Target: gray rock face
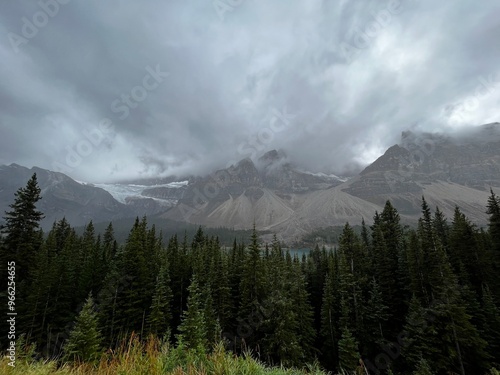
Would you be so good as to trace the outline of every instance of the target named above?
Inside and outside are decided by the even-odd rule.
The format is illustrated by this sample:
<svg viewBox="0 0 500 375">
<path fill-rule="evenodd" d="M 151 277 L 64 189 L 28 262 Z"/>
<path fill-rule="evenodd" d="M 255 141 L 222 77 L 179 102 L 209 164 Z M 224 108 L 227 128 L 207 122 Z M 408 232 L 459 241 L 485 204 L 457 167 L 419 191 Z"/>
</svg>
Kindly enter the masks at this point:
<svg viewBox="0 0 500 375">
<path fill-rule="evenodd" d="M 446 202 L 454 202 L 461 207 L 466 203 L 452 193 L 452 186 L 459 186 L 469 189 L 468 197 L 475 194 L 481 196 L 491 188 L 500 187 L 500 124 L 496 123 L 476 128 L 468 132 L 452 138 L 434 134 L 414 134 L 410 132 L 404 132 L 400 144 L 391 147 L 382 156 L 360 173 L 360 175 L 345 184 L 344 191 L 355 196 L 362 198 L 374 203 L 381 204 L 387 199 L 391 199 L 402 212 L 414 215 L 420 213 L 420 199 L 423 194 L 431 200 L 435 200 L 437 205 L 445 196 L 433 197 L 432 187 L 445 183 L 449 185 L 450 193 Z M 483 214 L 479 216 L 471 210 L 470 215 L 484 218 Z"/>
<path fill-rule="evenodd" d="M 226 170 L 221 170 L 189 187 L 187 193 L 181 201 L 183 209 L 173 209 L 165 215 L 169 218 L 217 226 L 230 226 L 238 228 L 249 228 L 254 221 L 259 229 L 269 229 L 288 239 L 296 239 L 300 234 L 318 227 L 332 225 L 343 225 L 347 220 L 357 225 L 363 217 L 369 224 L 376 210 L 380 211 L 387 200 L 391 200 L 407 223 L 415 223 L 420 215 L 421 200 L 423 195 L 432 207 L 439 206 L 446 215 L 451 216 L 456 205 L 477 224 L 485 224 L 487 220 L 485 209 L 490 187 L 497 191 L 500 186 L 500 124 L 489 124 L 452 138 L 436 134 L 415 134 L 411 132 L 403 132 L 400 144 L 390 147 L 384 154 L 355 177 L 343 182 L 338 178 L 299 171 L 289 164 L 284 154 L 274 150 L 266 154 L 254 164 L 248 159 Z M 209 186 L 216 186 L 211 196 Z"/>
<path fill-rule="evenodd" d="M 168 201 L 169 200 L 173 201 L 177 201 L 183 197 L 185 193 L 186 189 L 185 187 L 177 188 L 165 187 L 159 186 L 161 187 L 153 187 L 144 189 L 141 194 L 146 197 L 156 198 Z"/>
<path fill-rule="evenodd" d="M 167 200 L 160 200 L 151 198 L 133 197 L 126 197 L 126 204 L 129 209 L 134 212 L 136 216 L 149 216 L 158 214 L 164 212 L 175 205 L 175 203 L 171 203 Z"/>
<path fill-rule="evenodd" d="M 253 197 L 261 197 L 263 193 L 262 189 L 269 189 L 279 196 L 285 196 L 291 193 L 305 193 L 317 190 L 323 190 L 341 184 L 341 180 L 335 176 L 315 175 L 297 170 L 287 161 L 284 152 L 272 150 L 262 156 L 255 165 L 251 159 L 244 159 L 226 169 L 219 170 L 204 178 L 199 178 L 187 188 L 179 203 L 194 206 L 200 206 L 206 203 L 213 206 L 242 195 Z"/>
</svg>

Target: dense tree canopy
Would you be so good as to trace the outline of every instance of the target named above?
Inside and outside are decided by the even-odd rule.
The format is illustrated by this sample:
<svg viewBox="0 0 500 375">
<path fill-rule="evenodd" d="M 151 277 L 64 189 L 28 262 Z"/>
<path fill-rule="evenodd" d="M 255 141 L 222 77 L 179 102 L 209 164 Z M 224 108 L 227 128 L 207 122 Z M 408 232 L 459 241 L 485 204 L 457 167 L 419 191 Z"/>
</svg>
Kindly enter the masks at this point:
<svg viewBox="0 0 500 375">
<path fill-rule="evenodd" d="M 300 259 L 284 250 L 276 238 L 271 244 L 261 244 L 255 227 L 248 244 L 235 240 L 231 248 L 222 247 L 217 237 L 206 235 L 201 226 L 191 242 L 182 234 L 172 236 L 164 245 L 161 233 L 144 218 L 136 220 L 125 243 L 117 245 L 111 223 L 101 238 L 91 221 L 79 236 L 65 219 L 58 221 L 43 237 L 37 227 L 42 215 L 35 207 L 40 192 L 34 175 L 25 189 L 20 189 L 6 218 L 2 242 L 2 260 L 15 259 L 21 269 L 20 278 L 25 285 L 18 300 L 19 321 L 18 328 L 28 341 L 35 342 L 40 356 L 91 360 L 104 347 L 114 348 L 132 335 L 144 341 L 150 335 L 156 335 L 187 351 L 210 352 L 221 341 L 238 355 L 246 351 L 268 363 L 300 367 L 317 360 L 329 370 L 361 373 L 428 374 L 483 374 L 500 362 L 499 273 L 500 267 L 500 200 L 493 192 L 486 206 L 491 221 L 487 229 L 478 228 L 457 208 L 450 223 L 438 209 L 433 214 L 426 201 L 422 200 L 422 215 L 416 228 L 402 226 L 397 210 L 388 201 L 381 213 L 376 213 L 371 228 L 362 223 L 360 234 L 346 223 L 335 249 L 315 248 Z"/>
</svg>

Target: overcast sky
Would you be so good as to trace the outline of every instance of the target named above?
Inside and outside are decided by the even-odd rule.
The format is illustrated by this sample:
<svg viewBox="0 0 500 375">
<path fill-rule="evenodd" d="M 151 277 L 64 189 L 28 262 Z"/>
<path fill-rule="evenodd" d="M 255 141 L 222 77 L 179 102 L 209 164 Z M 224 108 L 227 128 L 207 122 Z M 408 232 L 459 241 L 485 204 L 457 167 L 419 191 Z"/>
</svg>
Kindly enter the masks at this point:
<svg viewBox="0 0 500 375">
<path fill-rule="evenodd" d="M 205 173 L 246 157 L 257 157 L 270 149 L 284 149 L 292 162 L 313 171 L 341 173 L 374 160 L 389 146 L 398 142 L 402 131 L 412 127 L 424 131 L 450 131 L 500 120 L 500 3 L 496 0 L 433 1 L 429 0 L 353 1 L 317 0 L 156 0 L 134 1 L 112 0 L 20 0 L 0 2 L 0 164 L 14 163 L 63 171 L 76 179 L 95 182 L 154 175 Z"/>
</svg>

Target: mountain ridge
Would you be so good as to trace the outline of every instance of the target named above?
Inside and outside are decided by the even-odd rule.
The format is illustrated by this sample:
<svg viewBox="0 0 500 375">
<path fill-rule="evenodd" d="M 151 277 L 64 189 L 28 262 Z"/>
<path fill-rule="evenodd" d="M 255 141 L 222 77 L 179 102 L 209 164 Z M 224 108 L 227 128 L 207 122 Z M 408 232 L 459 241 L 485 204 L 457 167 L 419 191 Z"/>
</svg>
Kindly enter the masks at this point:
<svg viewBox="0 0 500 375">
<path fill-rule="evenodd" d="M 63 174 L 35 167 L 29 169 L 14 163 L 8 166 L 0 166 L 0 210 L 5 211 L 13 200 L 15 191 L 24 185 L 33 173 L 37 173 L 43 197 L 39 208 L 47 215 L 42 225 L 46 228 L 64 216 L 74 225 L 82 225 L 89 221 L 100 222 L 145 215 L 208 226 L 223 226 L 238 229 L 249 229 L 254 223 L 258 229 L 276 232 L 283 239 L 297 240 L 308 231 L 332 225 L 342 225 L 347 221 L 357 224 L 363 219 L 370 224 L 375 211 L 381 211 L 385 201 L 390 200 L 407 223 L 414 223 L 419 216 L 422 195 L 432 207 L 437 205 L 448 217 L 457 206 L 478 225 L 486 224 L 485 206 L 490 188 L 496 190 L 500 187 L 500 123 L 491 123 L 454 137 L 428 133 L 403 132 L 400 143 L 389 147 L 383 154 L 354 177 L 346 178 L 301 170 L 289 162 L 287 155 L 282 150 L 271 150 L 254 161 L 246 157 L 233 165 L 204 176 L 190 176 L 181 181 L 174 176 L 133 181 L 127 184 L 89 184 L 78 182 Z"/>
</svg>

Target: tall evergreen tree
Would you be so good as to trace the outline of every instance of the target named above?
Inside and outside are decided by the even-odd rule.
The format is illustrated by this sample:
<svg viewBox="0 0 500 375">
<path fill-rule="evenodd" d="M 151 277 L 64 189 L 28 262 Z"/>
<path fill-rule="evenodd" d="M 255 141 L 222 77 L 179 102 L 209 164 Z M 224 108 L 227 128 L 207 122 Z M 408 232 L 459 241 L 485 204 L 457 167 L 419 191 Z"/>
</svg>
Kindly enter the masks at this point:
<svg viewBox="0 0 500 375">
<path fill-rule="evenodd" d="M 115 299 L 116 303 L 114 307 L 116 322 L 120 328 L 121 335 L 128 335 L 134 332 L 143 335 L 146 322 L 146 315 L 150 308 L 154 289 L 155 279 L 155 272 L 148 267 L 148 262 L 146 253 L 147 249 L 147 221 L 145 217 L 141 221 L 137 218 L 126 242 L 121 259 L 118 270 L 120 286 L 118 290 L 118 294 Z"/>
<path fill-rule="evenodd" d="M 172 292 L 170 288 L 170 281 L 168 264 L 164 264 L 161 268 L 156 279 L 156 283 L 149 315 L 148 314 L 147 322 L 149 326 L 149 332 L 162 337 L 166 336 L 170 328 L 171 318 L 172 320 L 171 308 Z"/>
<path fill-rule="evenodd" d="M 342 330 L 342 334 L 338 344 L 339 348 L 339 366 L 341 371 L 346 371 L 350 373 L 354 372 L 359 366 L 360 360 L 360 356 L 358 350 L 358 344 L 356 340 L 350 331 L 345 325 Z"/>
<path fill-rule="evenodd" d="M 423 308 L 418 298 L 414 295 L 411 300 L 404 330 L 405 334 L 405 339 L 402 351 L 404 360 L 408 364 L 410 368 L 417 368 L 422 358 L 435 358 L 439 350 L 439 340 L 436 330 L 432 324 L 435 317 Z"/>
<path fill-rule="evenodd" d="M 487 207 L 487 213 L 489 216 L 489 233 L 491 240 L 491 259 L 493 268 L 491 276 L 491 285 L 497 301 L 500 301 L 500 281 L 498 277 L 500 273 L 500 198 L 491 190 L 491 194 L 488 200 Z"/>
<path fill-rule="evenodd" d="M 432 364 L 433 368 L 440 369 L 448 369 L 452 368 L 464 375 L 467 369 L 477 372 L 484 368 L 487 355 L 485 351 L 486 342 L 480 338 L 477 329 L 471 322 L 471 317 L 467 314 L 464 301 L 459 291 L 458 280 L 452 269 L 447 255 L 438 237 L 432 224 L 430 210 L 424 198 L 422 208 L 423 215 L 419 222 L 419 233 L 426 262 L 424 279 L 426 280 L 428 293 L 430 300 L 425 307 L 430 309 L 436 318 L 432 323 L 440 337 L 446 337 L 448 341 L 442 342 L 440 349 L 441 353 L 436 358 Z"/>
<path fill-rule="evenodd" d="M 41 237 L 38 231 L 40 222 L 44 217 L 42 212 L 37 210 L 36 205 L 41 198 L 41 190 L 38 184 L 36 172 L 32 176 L 24 188 L 20 188 L 15 194 L 15 199 L 13 204 L 9 205 L 12 211 L 7 211 L 4 218 L 5 224 L 0 228 L 5 237 L 3 241 L 3 245 L 0 249 L 1 271 L 1 279 L 5 281 L 7 262 L 15 261 L 16 267 L 16 275 L 17 283 L 21 282 L 29 276 L 37 252 L 41 244 Z"/>
<path fill-rule="evenodd" d="M 399 214 L 389 201 L 387 201 L 382 212 L 378 218 L 374 218 L 374 223 L 372 227 L 374 261 L 373 265 L 376 279 L 379 285 L 384 299 L 384 304 L 389 308 L 390 318 L 384 326 L 389 336 L 395 337 L 399 332 L 404 314 L 406 309 L 402 298 L 403 292 L 403 286 L 400 281 L 400 261 L 403 251 L 403 229 L 400 222 L 400 218 Z"/>
<path fill-rule="evenodd" d="M 240 287 L 240 305 L 238 315 L 240 321 L 246 321 L 251 317 L 260 314 L 259 309 L 266 296 L 264 287 L 265 283 L 265 271 L 261 257 L 261 253 L 256 229 L 254 223 L 250 244 L 243 265 Z M 254 329 L 254 333 L 247 339 L 246 343 L 250 348 L 254 349 L 261 338 L 262 332 L 258 324 Z"/>
<path fill-rule="evenodd" d="M 187 305 L 187 310 L 184 312 L 181 324 L 179 328 L 178 340 L 181 346 L 202 353 L 204 353 L 207 349 L 207 341 L 206 339 L 207 333 L 203 308 L 203 302 L 196 274 L 194 274 L 190 285 L 188 289 L 189 293 Z"/>
</svg>

